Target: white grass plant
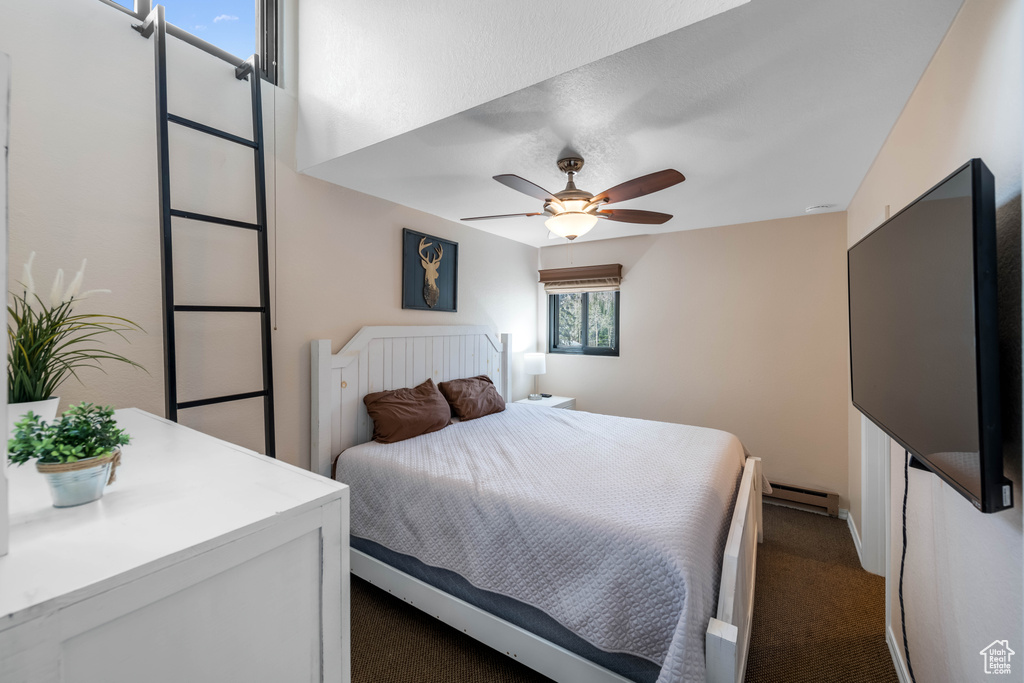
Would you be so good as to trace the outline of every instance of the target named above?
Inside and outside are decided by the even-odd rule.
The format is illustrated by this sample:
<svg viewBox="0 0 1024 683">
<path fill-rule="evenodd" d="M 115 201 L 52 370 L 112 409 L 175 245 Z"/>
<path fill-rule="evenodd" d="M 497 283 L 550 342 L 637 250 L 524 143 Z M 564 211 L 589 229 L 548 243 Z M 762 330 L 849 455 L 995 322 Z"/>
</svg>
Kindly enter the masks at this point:
<svg viewBox="0 0 1024 683">
<path fill-rule="evenodd" d="M 130 331 L 143 331 L 139 325 L 122 317 L 99 314 L 76 314 L 73 309 L 76 302 L 98 293 L 109 293 L 109 289 L 81 291 L 86 264 L 85 259 L 69 285 L 65 289 L 63 269 L 58 270 L 49 294 L 49 302 L 45 303 L 36 291 L 32 268 L 35 256 L 35 251 L 24 265 L 21 285 L 25 288 L 20 294 L 12 294 L 13 301 L 8 307 L 8 403 L 46 400 L 54 396 L 58 387 L 71 375 L 80 380 L 77 372 L 84 368 L 102 369 L 102 361 L 115 361 L 143 369 L 140 365 L 123 356 L 100 347 L 104 335 L 113 333 L 127 340 L 124 333 Z"/>
</svg>

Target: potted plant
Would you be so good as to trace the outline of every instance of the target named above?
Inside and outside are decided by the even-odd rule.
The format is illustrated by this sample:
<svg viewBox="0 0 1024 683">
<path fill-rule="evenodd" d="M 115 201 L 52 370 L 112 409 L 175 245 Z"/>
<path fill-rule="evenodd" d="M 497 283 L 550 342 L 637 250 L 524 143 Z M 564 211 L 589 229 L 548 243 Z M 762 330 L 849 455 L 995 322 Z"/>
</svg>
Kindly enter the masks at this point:
<svg viewBox="0 0 1024 683">
<path fill-rule="evenodd" d="M 138 364 L 120 355 L 96 346 L 102 336 L 112 332 L 124 338 L 124 332 L 143 329 L 126 318 L 99 314 L 80 314 L 73 311 L 75 303 L 93 294 L 110 290 L 80 291 L 86 264 L 85 259 L 69 286 L 65 289 L 63 270 L 58 270 L 47 303 L 36 293 L 32 270 L 34 251 L 23 268 L 23 292 L 12 294 L 13 301 L 8 308 L 8 433 L 13 432 L 13 425 L 30 411 L 41 415 L 45 421 L 52 421 L 56 415 L 59 401 L 55 396 L 57 388 L 70 376 L 78 377 L 78 371 L 83 368 L 101 368 L 102 361 L 117 361 L 141 368 Z"/>
<path fill-rule="evenodd" d="M 57 420 L 47 423 L 32 411 L 18 422 L 13 435 L 8 444 L 8 457 L 11 462 L 20 465 L 32 459 L 36 460 L 37 470 L 43 474 L 49 484 L 55 507 L 69 507 L 91 502 L 102 497 L 106 484 L 114 482 L 114 472 L 120 460 L 120 447 L 129 443 L 130 437 L 124 430 L 118 428 L 111 407 L 100 407 L 86 402 L 71 407 Z"/>
</svg>

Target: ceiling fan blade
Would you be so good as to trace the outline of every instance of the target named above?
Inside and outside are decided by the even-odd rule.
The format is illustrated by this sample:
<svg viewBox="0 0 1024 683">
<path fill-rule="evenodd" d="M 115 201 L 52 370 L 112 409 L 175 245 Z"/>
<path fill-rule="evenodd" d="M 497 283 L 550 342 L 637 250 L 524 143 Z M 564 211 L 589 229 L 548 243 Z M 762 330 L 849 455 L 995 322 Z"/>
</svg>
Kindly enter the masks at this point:
<svg viewBox="0 0 1024 683">
<path fill-rule="evenodd" d="M 513 174 L 494 175 L 493 179 L 513 189 L 535 198 L 547 201 L 555 199 L 552 193 L 525 179 Z"/>
<path fill-rule="evenodd" d="M 615 221 L 643 224 L 662 224 L 670 220 L 673 216 L 669 214 L 643 210 L 623 209 L 613 210 L 598 211 L 597 215 L 602 218 Z"/>
<path fill-rule="evenodd" d="M 517 217 L 525 217 L 543 215 L 539 212 L 534 213 L 527 213 L 511 214 L 499 215 L 483 216 L 464 218 L 459 220 L 467 221 L 484 220 Z"/>
<path fill-rule="evenodd" d="M 595 203 L 606 199 L 606 203 L 615 203 L 639 197 L 662 190 L 684 181 L 685 177 L 679 172 L 673 169 L 667 169 L 627 181 L 605 191 L 594 197 L 591 203 Z"/>
</svg>

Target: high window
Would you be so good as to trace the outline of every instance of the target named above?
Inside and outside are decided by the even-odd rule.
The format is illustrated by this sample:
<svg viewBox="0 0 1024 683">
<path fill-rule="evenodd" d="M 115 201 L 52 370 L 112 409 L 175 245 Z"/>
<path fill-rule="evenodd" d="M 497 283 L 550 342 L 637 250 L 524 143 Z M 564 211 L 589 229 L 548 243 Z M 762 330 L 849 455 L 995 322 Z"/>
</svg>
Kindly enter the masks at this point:
<svg viewBox="0 0 1024 683">
<path fill-rule="evenodd" d="M 612 265 L 540 271 L 541 280 L 548 294 L 549 324 L 548 353 L 619 356 L 619 323 L 621 266 L 617 264 Z"/>
<path fill-rule="evenodd" d="M 158 0 L 101 0 L 144 20 L 155 4 L 164 4 L 167 23 L 240 60 L 248 59 L 253 54 L 259 55 L 264 78 L 273 83 L 277 82 L 277 48 L 276 34 L 277 0 Z"/>
<path fill-rule="evenodd" d="M 255 0 L 159 0 L 165 7 L 165 15 L 168 22 L 242 59 L 258 53 L 256 25 L 257 9 Z"/>
</svg>

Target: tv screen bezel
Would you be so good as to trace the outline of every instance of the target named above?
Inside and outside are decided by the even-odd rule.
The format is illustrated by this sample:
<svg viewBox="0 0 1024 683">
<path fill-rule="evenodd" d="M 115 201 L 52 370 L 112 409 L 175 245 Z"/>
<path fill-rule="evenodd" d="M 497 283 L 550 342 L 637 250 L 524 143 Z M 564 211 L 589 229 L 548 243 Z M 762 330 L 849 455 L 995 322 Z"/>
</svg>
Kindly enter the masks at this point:
<svg viewBox="0 0 1024 683">
<path fill-rule="evenodd" d="M 1012 507 L 1012 486 L 1005 488 L 1010 482 L 1003 475 L 998 335 L 996 230 L 994 177 L 980 158 L 974 158 L 967 162 L 851 246 L 847 251 L 848 297 L 848 323 L 850 354 L 851 399 L 857 409 L 915 457 L 922 464 L 970 501 L 979 511 L 991 513 Z M 893 223 L 927 197 L 969 167 L 971 171 L 974 296 L 975 358 L 977 395 L 979 459 L 981 491 L 980 499 L 941 469 L 896 432 L 858 403 L 854 389 L 853 326 L 851 302 L 853 295 L 850 265 L 851 253 L 860 245 Z"/>
</svg>

